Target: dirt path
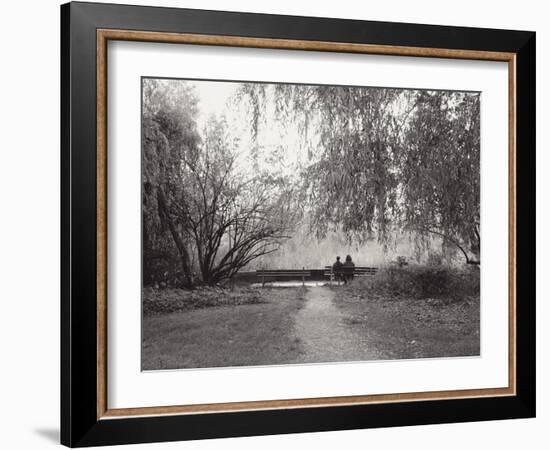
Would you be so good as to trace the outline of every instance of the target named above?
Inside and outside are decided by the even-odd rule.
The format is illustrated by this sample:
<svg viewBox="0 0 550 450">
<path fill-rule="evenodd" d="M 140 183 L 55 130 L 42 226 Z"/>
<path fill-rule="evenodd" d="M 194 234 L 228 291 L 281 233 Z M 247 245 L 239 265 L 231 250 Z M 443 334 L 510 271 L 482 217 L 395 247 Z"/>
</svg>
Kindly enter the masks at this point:
<svg viewBox="0 0 550 450">
<path fill-rule="evenodd" d="M 304 306 L 297 314 L 295 321 L 295 335 L 299 338 L 303 351 L 300 362 L 308 363 L 313 362 L 361 361 L 384 358 L 382 354 L 375 349 L 369 336 L 368 330 L 364 329 L 358 330 L 347 322 L 347 317 L 338 309 L 334 303 L 336 301 L 334 291 L 327 287 L 321 286 L 317 287 L 309 287 L 306 296 L 306 302 Z"/>
</svg>

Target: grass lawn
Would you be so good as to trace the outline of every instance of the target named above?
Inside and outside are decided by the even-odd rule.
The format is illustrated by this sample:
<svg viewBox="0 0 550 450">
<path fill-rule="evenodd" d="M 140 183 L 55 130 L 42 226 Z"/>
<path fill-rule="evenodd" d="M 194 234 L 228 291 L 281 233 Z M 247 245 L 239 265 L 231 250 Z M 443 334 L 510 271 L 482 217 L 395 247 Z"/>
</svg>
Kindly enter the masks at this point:
<svg viewBox="0 0 550 450">
<path fill-rule="evenodd" d="M 233 291 L 207 288 L 195 291 L 171 290 L 156 290 L 144 291 L 142 335 L 142 370 L 219 367 L 400 359 L 470 356 L 480 355 L 480 311 L 479 296 L 460 296 L 453 299 L 437 298 L 412 298 L 374 295 L 367 285 L 354 282 L 349 285 L 337 287 L 238 288 Z"/>
<path fill-rule="evenodd" d="M 294 331 L 294 317 L 303 305 L 303 290 L 299 288 L 261 289 L 262 302 L 254 301 L 250 304 L 244 304 L 198 308 L 153 315 L 146 315 L 143 319 L 142 344 L 142 370 L 231 366 L 263 365 L 288 363 L 299 359 L 301 350 L 300 342 Z"/>
<path fill-rule="evenodd" d="M 479 296 L 469 296 L 456 300 L 436 298 L 418 299 L 393 298 L 382 296 L 369 295 L 362 286 L 352 285 L 341 288 L 333 288 L 336 292 L 334 302 L 344 315 L 347 322 L 352 329 L 369 331 L 372 344 L 389 359 L 429 358 L 436 357 L 475 356 L 480 355 L 480 305 Z"/>
</svg>

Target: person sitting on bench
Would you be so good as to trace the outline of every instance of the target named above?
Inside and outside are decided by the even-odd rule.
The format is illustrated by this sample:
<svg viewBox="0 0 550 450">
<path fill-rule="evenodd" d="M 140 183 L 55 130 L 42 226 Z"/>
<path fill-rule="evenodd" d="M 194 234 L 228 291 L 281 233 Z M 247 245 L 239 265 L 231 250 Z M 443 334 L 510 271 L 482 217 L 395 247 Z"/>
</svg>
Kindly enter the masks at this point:
<svg viewBox="0 0 550 450">
<path fill-rule="evenodd" d="M 354 277 L 355 265 L 350 255 L 348 255 L 347 254 L 345 263 L 343 264 L 341 269 L 342 271 L 344 283 L 347 284 L 347 282 L 353 280 Z"/>
<path fill-rule="evenodd" d="M 338 281 L 343 280 L 343 275 L 342 271 L 343 265 L 341 261 L 340 260 L 340 256 L 337 256 L 335 261 L 332 266 L 332 270 L 335 278 Z"/>
</svg>

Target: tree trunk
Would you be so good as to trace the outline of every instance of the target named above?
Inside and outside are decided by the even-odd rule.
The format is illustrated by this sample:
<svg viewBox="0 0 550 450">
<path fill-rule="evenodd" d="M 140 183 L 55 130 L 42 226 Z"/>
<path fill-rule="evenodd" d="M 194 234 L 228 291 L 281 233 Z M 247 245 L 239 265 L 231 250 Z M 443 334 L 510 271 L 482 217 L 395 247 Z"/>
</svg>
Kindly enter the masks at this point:
<svg viewBox="0 0 550 450">
<path fill-rule="evenodd" d="M 165 195 L 161 187 L 157 187 L 157 199 L 159 210 L 167 224 L 180 257 L 180 262 L 185 279 L 184 280 L 184 286 L 190 288 L 193 284 L 189 264 L 189 255 L 182 239 L 176 229 L 172 219 L 169 214 Z"/>
<path fill-rule="evenodd" d="M 465 259 L 466 264 L 471 265 L 480 265 L 480 261 L 478 256 L 478 259 L 472 259 L 468 253 L 465 249 L 463 245 L 456 240 L 451 238 L 447 235 L 441 232 L 432 229 L 424 228 L 420 228 L 420 230 L 426 231 L 430 233 L 435 234 L 442 237 L 446 241 L 451 243 L 457 247 L 463 255 Z"/>
</svg>

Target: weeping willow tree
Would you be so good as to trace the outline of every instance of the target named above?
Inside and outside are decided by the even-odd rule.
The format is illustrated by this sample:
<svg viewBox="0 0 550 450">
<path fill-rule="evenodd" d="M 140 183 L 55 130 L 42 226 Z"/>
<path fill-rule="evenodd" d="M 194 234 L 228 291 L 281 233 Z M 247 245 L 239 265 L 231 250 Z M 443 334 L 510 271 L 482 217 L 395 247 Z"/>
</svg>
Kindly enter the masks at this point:
<svg viewBox="0 0 550 450">
<path fill-rule="evenodd" d="M 237 98 L 248 105 L 254 138 L 258 139 L 258 131 L 272 109 L 277 120 L 283 126 L 292 124 L 300 130 L 307 153 L 307 162 L 301 172 L 302 189 L 306 194 L 312 228 L 322 237 L 331 227 L 340 229 L 352 240 L 376 239 L 385 245 L 396 232 L 412 232 L 419 244 L 429 246 L 433 236 L 439 236 L 445 245 L 452 245 L 464 255 L 466 263 L 478 263 L 479 256 L 479 94 L 444 91 L 427 91 L 381 88 L 248 83 L 242 86 Z"/>
<path fill-rule="evenodd" d="M 479 94 L 436 92 L 422 92 L 417 95 L 415 108 L 410 122 L 402 137 L 403 150 L 400 154 L 399 164 L 402 190 L 402 220 L 405 227 L 414 232 L 418 238 L 426 240 L 433 235 L 440 236 L 446 246 L 454 246 L 463 256 L 467 264 L 479 264 L 480 248 L 480 104 Z"/>
<path fill-rule="evenodd" d="M 198 99 L 194 91 L 186 84 L 173 80 L 143 79 L 142 140 L 142 229 L 143 251 L 143 276 L 145 285 L 154 282 L 154 269 L 160 266 L 163 273 L 173 266 L 179 267 L 174 271 L 179 275 L 181 285 L 189 286 L 193 285 L 191 240 L 182 230 L 185 226 L 171 213 L 174 203 L 173 199 L 180 194 L 184 181 L 181 177 L 181 165 L 183 160 L 196 161 L 199 155 L 200 137 L 196 124 L 198 109 Z M 173 259 L 179 263 L 172 264 Z"/>
</svg>

